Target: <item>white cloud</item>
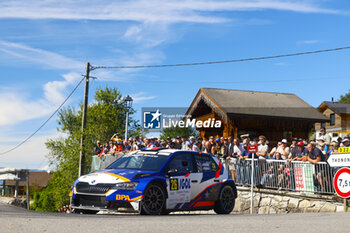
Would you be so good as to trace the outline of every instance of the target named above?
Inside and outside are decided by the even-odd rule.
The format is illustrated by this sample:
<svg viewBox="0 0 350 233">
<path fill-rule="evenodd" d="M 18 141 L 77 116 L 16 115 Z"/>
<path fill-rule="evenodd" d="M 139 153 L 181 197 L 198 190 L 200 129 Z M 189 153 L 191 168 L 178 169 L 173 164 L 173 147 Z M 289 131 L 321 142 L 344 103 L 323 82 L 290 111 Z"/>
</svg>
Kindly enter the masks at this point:
<svg viewBox="0 0 350 233">
<path fill-rule="evenodd" d="M 52 103 L 56 105 L 58 105 L 62 103 L 66 97 L 66 96 L 62 95 L 69 85 L 73 85 L 75 84 L 82 78 L 80 74 L 75 72 L 73 72 L 66 74 L 62 75 L 64 79 L 63 81 L 53 81 L 49 82 L 44 85 L 44 92 L 46 100 L 51 104 Z"/>
<path fill-rule="evenodd" d="M 176 39 L 176 35 L 169 29 L 169 24 L 165 23 L 152 23 L 146 22 L 138 25 L 134 25 L 128 28 L 125 33 L 124 35 L 124 39 L 129 42 L 132 42 L 137 43 L 141 45 L 146 48 L 149 48 L 157 46 L 165 42 L 174 41 L 172 40 Z"/>
<path fill-rule="evenodd" d="M 14 88 L 2 87 L 2 91 L 0 94 L 0 126 L 17 124 L 23 121 L 40 118 L 50 114 L 62 103 L 66 96 L 68 87 L 77 84 L 80 79 L 82 78 L 80 74 L 74 71 L 62 75 L 63 80 L 50 81 L 43 85 L 44 97 L 31 100 L 29 92 L 20 91 Z M 6 58 L 15 60 L 17 65 L 22 64 L 26 64 L 27 62 L 44 67 L 55 69 L 74 70 L 78 71 L 84 69 L 84 63 L 52 52 L 27 46 L 23 44 L 4 41 L 0 41 L 0 55 L 2 50 L 2 52 L 7 54 Z"/>
<path fill-rule="evenodd" d="M 166 22 L 170 23 L 183 22 L 210 23 L 214 23 L 223 22 L 227 20 L 226 18 L 206 15 L 201 13 L 219 11 L 252 11 L 264 9 L 292 11 L 307 13 L 326 13 L 330 14 L 339 13 L 339 11 L 331 9 L 323 8 L 310 1 L 264 0 L 237 1 L 219 0 L 194 0 L 180 1 L 170 0 L 166 1 L 160 0 L 149 0 L 127 1 L 123 0 L 115 1 L 109 1 L 103 0 L 94 2 L 87 0 L 82 0 L 72 1 L 68 0 L 54 1 L 50 0 L 46 1 L 36 0 L 14 0 L 0 3 L 0 18 L 7 18 L 47 19 L 62 19 L 79 20 L 83 19 L 94 20 L 121 20 L 126 21 L 128 20 L 142 22 Z"/>
<path fill-rule="evenodd" d="M 50 106 L 49 102 L 43 99 L 31 101 L 28 101 L 23 95 L 23 93 L 9 92 L 5 92 L 0 94 L 0 126 L 5 125 L 15 124 L 25 120 L 35 119 L 46 115 L 53 111 L 53 106 Z"/>
<path fill-rule="evenodd" d="M 26 143 L 21 146 L 15 150 L 4 155 L 0 155 L 0 163 L 2 167 L 12 167 L 32 169 L 38 169 L 47 167 L 48 163 L 46 156 L 49 152 L 45 146 L 45 142 L 50 138 L 59 136 L 58 132 L 49 132 L 48 134 L 33 137 Z M 21 142 L 24 138 L 13 138 L 6 136 L 2 134 L 0 137 L 0 153 L 10 149 L 15 145 Z"/>
<path fill-rule="evenodd" d="M 147 96 L 145 92 L 137 92 L 139 93 L 131 94 L 132 99 L 133 97 L 133 102 L 135 103 L 139 103 L 145 101 L 145 100 L 149 100 L 157 98 L 157 96 Z"/>
<path fill-rule="evenodd" d="M 76 71 L 86 67 L 83 63 L 63 56 L 59 54 L 44 50 L 30 47 L 26 45 L 12 42 L 0 41 L 0 51 L 8 53 L 8 58 L 19 59 L 24 63 L 29 62 L 39 65 L 51 65 L 50 68 L 76 70 L 62 75 L 63 79 L 48 82 L 43 85 L 44 96 L 41 98 L 30 100 L 30 95 L 10 88 L 2 87 L 2 91 L 0 94 L 0 126 L 13 125 L 28 120 L 35 119 L 49 115 L 63 102 L 66 97 L 68 87 L 73 86 L 83 77 Z M 129 54 L 125 54 L 117 59 L 112 59 L 103 61 L 104 65 L 108 64 L 112 65 L 117 64 L 123 65 L 148 64 L 158 61 L 164 56 L 160 53 L 147 51 L 142 51 Z M 99 81 L 131 82 L 134 81 L 134 73 L 140 70 L 134 70 L 124 69 L 119 71 L 103 70 L 96 70 L 92 76 L 97 76 Z M 149 97 L 143 96 L 140 93 L 135 96 L 135 101 L 143 101 L 153 99 L 153 96 Z"/>
<path fill-rule="evenodd" d="M 42 68 L 53 69 L 61 69 L 65 70 L 80 69 L 84 67 L 84 63 L 75 60 L 61 55 L 56 53 L 40 49 L 30 47 L 26 45 L 20 43 L 16 43 L 4 41 L 0 41 L 0 53 L 4 53 L 8 55 L 14 59 L 41 65 Z"/>
<path fill-rule="evenodd" d="M 320 43 L 320 41 L 318 40 L 304 40 L 302 41 L 298 41 L 297 44 L 313 44 Z"/>
</svg>

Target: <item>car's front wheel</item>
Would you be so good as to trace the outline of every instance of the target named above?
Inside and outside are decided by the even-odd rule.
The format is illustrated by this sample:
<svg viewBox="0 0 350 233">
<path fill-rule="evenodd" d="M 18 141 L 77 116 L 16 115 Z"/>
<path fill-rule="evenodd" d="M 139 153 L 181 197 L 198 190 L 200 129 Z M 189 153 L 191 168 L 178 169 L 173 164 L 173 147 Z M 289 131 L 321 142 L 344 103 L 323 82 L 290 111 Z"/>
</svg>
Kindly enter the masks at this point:
<svg viewBox="0 0 350 233">
<path fill-rule="evenodd" d="M 223 187 L 220 193 L 219 198 L 215 203 L 214 210 L 217 214 L 227 214 L 231 213 L 234 208 L 235 202 L 235 197 L 234 192 L 232 187 L 228 185 L 227 185 Z"/>
<path fill-rule="evenodd" d="M 141 203 L 141 208 L 140 212 L 141 214 L 154 215 L 159 215 L 164 213 L 165 209 L 166 195 L 164 190 L 160 185 L 156 184 L 150 184 L 145 190 L 143 199 Z"/>
</svg>

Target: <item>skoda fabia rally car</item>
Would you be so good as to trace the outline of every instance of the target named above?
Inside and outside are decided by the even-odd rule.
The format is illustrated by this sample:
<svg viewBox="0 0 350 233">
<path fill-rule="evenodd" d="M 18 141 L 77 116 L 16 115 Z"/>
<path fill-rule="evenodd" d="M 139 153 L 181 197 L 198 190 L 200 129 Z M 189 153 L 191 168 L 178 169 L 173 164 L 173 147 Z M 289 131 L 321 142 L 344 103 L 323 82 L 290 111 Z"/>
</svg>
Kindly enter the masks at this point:
<svg viewBox="0 0 350 233">
<path fill-rule="evenodd" d="M 213 155 L 197 152 L 168 149 L 152 148 L 152 149 L 137 151 L 126 154 L 120 158 L 103 170 L 79 177 L 74 183 L 71 192 L 71 205 L 77 212 L 84 213 L 96 213 L 101 210 L 137 211 L 141 214 L 158 215 L 163 214 L 167 214 L 172 211 L 191 210 L 209 210 L 213 209 L 217 214 L 229 214 L 234 208 L 237 191 L 235 184 L 228 172 L 223 166 L 221 162 Z"/>
</svg>

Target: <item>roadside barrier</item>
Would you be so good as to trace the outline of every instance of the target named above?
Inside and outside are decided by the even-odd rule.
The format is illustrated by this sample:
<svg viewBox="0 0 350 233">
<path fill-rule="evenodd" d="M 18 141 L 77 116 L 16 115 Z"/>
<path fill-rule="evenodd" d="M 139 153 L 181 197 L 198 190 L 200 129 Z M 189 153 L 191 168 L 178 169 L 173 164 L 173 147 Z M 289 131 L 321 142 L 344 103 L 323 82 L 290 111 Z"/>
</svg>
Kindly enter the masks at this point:
<svg viewBox="0 0 350 233">
<path fill-rule="evenodd" d="M 91 168 L 91 172 L 93 172 L 104 169 L 112 163 L 123 155 L 123 153 L 116 153 L 115 155 L 107 154 L 104 155 L 100 157 L 97 155 L 92 156 Z"/>
<path fill-rule="evenodd" d="M 325 162 L 321 162 L 314 164 L 307 162 L 284 160 L 262 159 L 254 159 L 254 186 L 261 188 L 266 188 L 284 190 L 308 193 L 329 194 L 336 194 L 333 185 L 333 177 L 337 170 L 336 168 L 332 168 Z M 235 181 L 237 185 L 247 186 L 251 186 L 251 175 L 252 171 L 251 166 L 251 159 L 237 160 L 239 159 L 231 160 L 227 160 L 221 159 L 222 162 L 227 169 L 232 170 L 235 174 Z"/>
</svg>

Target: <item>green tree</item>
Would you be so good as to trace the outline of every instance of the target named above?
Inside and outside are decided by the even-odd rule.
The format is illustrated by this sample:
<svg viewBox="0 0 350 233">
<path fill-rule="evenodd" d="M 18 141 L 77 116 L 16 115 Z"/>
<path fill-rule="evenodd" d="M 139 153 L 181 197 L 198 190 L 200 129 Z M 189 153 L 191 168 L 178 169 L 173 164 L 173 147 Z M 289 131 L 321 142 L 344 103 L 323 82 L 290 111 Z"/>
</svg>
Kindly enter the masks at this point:
<svg viewBox="0 0 350 233">
<path fill-rule="evenodd" d="M 80 139 L 82 135 L 81 129 L 82 105 L 79 110 L 75 110 L 74 107 L 68 107 L 61 110 L 58 115 L 58 131 L 64 135 L 63 137 L 47 140 L 46 145 L 49 150 L 48 158 L 51 166 L 54 167 L 53 175 L 46 188 L 40 192 L 34 194 L 34 203 L 30 208 L 41 211 L 55 211 L 59 208 L 69 203 L 69 192 L 74 181 L 78 176 L 80 145 Z M 104 89 L 100 89 L 95 92 L 94 100 L 88 107 L 88 111 L 86 129 L 84 133 L 85 139 L 84 148 L 86 156 L 86 165 L 85 174 L 90 171 L 91 157 L 94 153 L 94 147 L 97 140 L 104 142 L 109 140 L 114 133 L 119 133 L 124 136 L 125 127 L 126 107 L 122 101 L 122 96 L 117 89 L 107 87 Z M 138 122 L 134 120 L 130 117 L 136 111 L 133 109 L 129 109 L 129 127 L 131 135 L 138 133 L 143 133 Z"/>
<path fill-rule="evenodd" d="M 350 91 L 349 89 L 348 93 L 344 94 L 346 95 L 341 95 L 339 101 L 337 102 L 344 103 L 350 103 Z"/>
<path fill-rule="evenodd" d="M 178 127 L 169 127 L 171 128 L 166 128 L 162 130 L 161 135 L 161 139 L 166 140 L 167 137 L 176 138 L 174 137 L 181 136 L 185 136 L 188 138 L 191 136 L 197 136 L 197 132 L 194 128 L 188 127 L 182 127 L 184 128 Z"/>
</svg>

